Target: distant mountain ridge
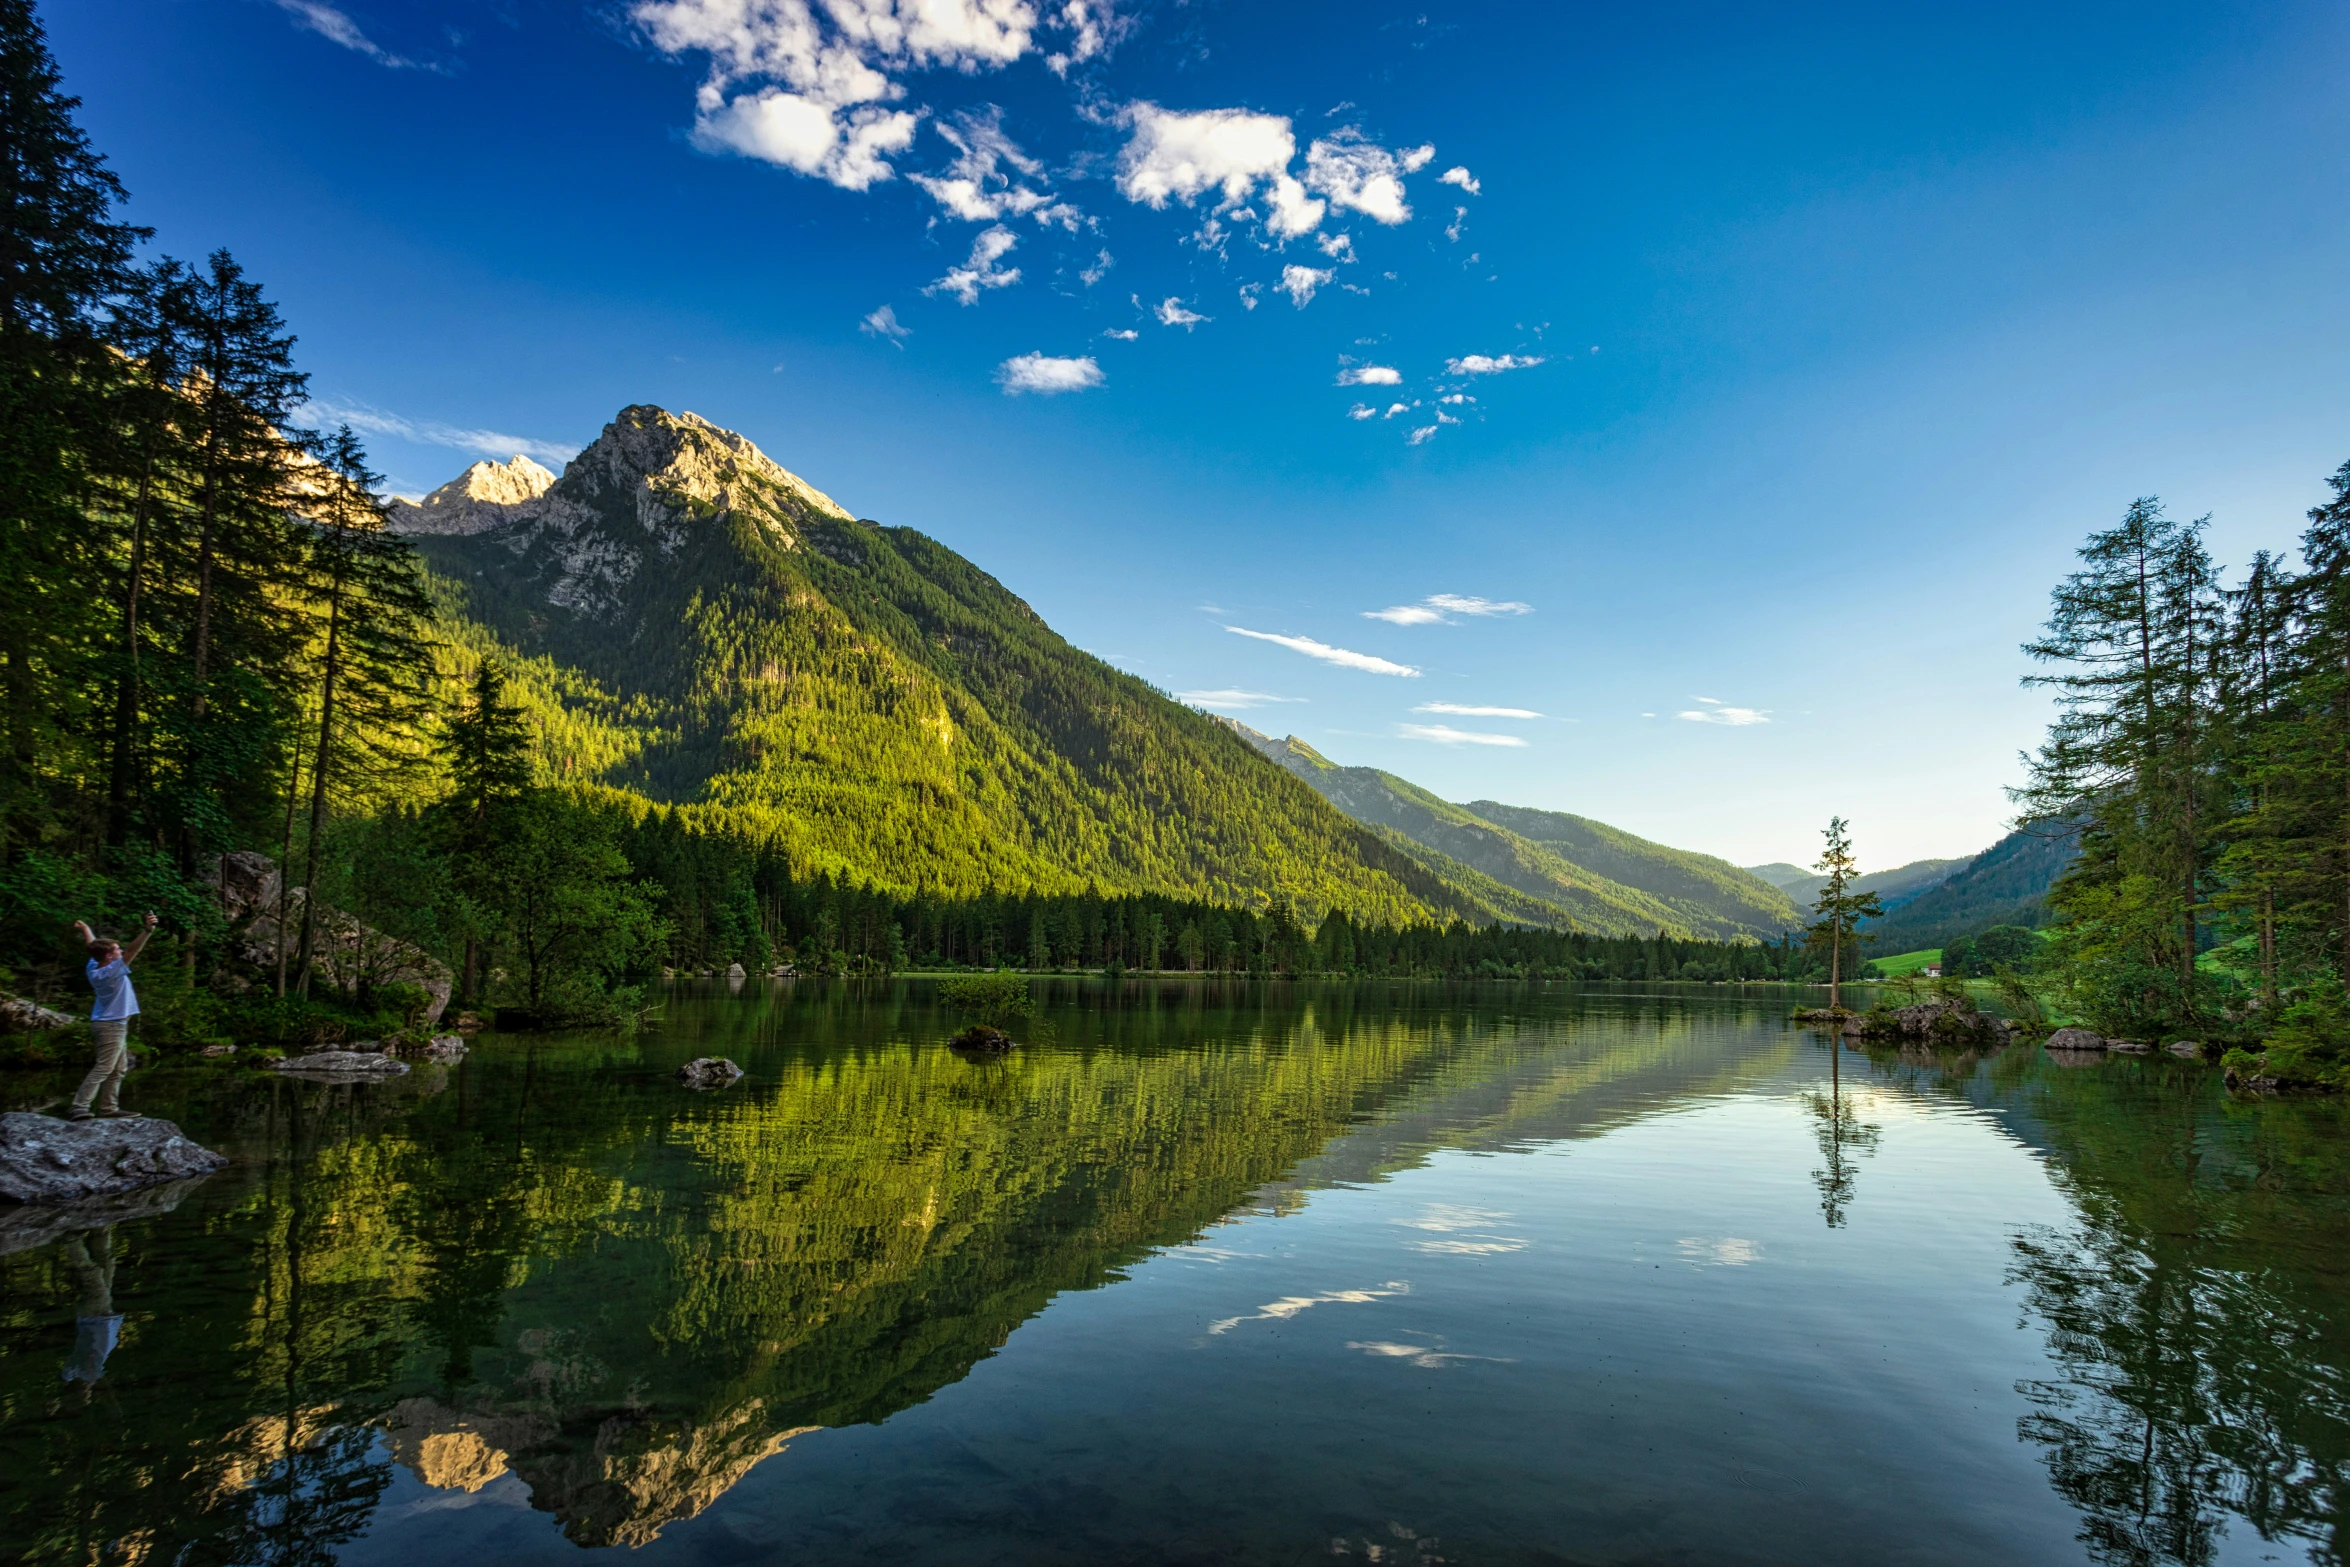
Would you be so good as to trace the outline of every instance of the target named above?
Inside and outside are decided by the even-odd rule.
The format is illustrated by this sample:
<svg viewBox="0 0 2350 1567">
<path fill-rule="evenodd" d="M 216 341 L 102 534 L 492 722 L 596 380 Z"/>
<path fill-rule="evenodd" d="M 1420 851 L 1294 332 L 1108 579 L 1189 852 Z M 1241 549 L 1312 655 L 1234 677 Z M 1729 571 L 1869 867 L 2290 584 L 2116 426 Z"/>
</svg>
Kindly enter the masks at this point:
<svg viewBox="0 0 2350 1567">
<path fill-rule="evenodd" d="M 1652 843 L 1590 819 L 1484 801 L 1456 805 L 1382 769 L 1334 764 L 1296 736 L 1276 740 L 1237 721 L 1221 720 L 1267 757 L 1304 781 L 1348 815 L 1415 847 L 1437 871 L 1459 881 L 1462 868 L 1510 889 L 1529 901 L 1518 916 L 1613 934 L 1671 933 L 1713 937 L 1773 938 L 1800 922 L 1786 895 L 1722 860 Z"/>
<path fill-rule="evenodd" d="M 557 479 L 527 460 L 479 465 L 418 503 L 395 504 L 389 520 L 423 556 L 446 616 L 451 681 L 488 656 L 508 664 L 552 768 L 569 782 L 684 811 L 704 825 L 779 846 L 799 866 L 911 891 L 1159 892 L 1255 906 L 1286 897 L 1309 919 L 1330 908 L 1377 920 L 1528 919 L 1521 896 L 1489 880 L 1448 871 L 1347 816 L 1215 722 L 1068 644 L 995 578 L 918 531 L 863 521 L 739 436 L 695 415 L 641 405 L 624 409 Z"/>
</svg>

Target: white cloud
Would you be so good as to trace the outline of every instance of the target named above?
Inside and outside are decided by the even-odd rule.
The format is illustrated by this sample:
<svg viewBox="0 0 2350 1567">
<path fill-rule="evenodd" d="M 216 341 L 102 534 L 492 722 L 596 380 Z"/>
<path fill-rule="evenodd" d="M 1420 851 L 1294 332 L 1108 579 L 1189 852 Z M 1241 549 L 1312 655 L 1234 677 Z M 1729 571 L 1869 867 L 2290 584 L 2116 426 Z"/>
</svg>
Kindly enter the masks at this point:
<svg viewBox="0 0 2350 1567">
<path fill-rule="evenodd" d="M 1440 183 L 1456 186 L 1473 196 L 1481 194 L 1481 184 L 1465 166 L 1454 166 L 1439 176 Z"/>
<path fill-rule="evenodd" d="M 1279 645 L 1326 663 L 1377 674 L 1415 678 L 1422 674 L 1420 670 L 1373 656 L 1337 647 L 1306 637 L 1268 633 L 1227 625 L 1224 629 L 1234 634 Z"/>
<path fill-rule="evenodd" d="M 1006 215 L 1036 214 L 1042 222 L 1061 222 L 1073 229 L 1081 216 L 1074 207 L 1055 203 L 1052 196 L 1020 181 L 1037 179 L 1043 172 L 1041 164 L 1024 154 L 1002 129 L 1002 109 L 991 105 L 933 123 L 937 133 L 958 151 L 944 175 L 915 174 L 909 177 L 954 215 L 967 221 L 992 222 Z"/>
<path fill-rule="evenodd" d="M 964 266 L 952 269 L 923 290 L 928 295 L 948 294 L 966 306 L 974 304 L 981 290 L 1006 287 L 1018 282 L 1021 276 L 1019 268 L 1002 269 L 995 264 L 1017 244 L 1016 236 L 1008 229 L 998 226 L 984 231 L 975 239 L 969 259 Z"/>
<path fill-rule="evenodd" d="M 1546 362 L 1546 356 L 1525 356 L 1510 354 L 1495 357 L 1473 354 L 1447 360 L 1447 373 L 1454 375 L 1483 375 L 1500 373 L 1538 366 Z"/>
<path fill-rule="evenodd" d="M 1348 417 L 1352 420 L 1368 420 L 1377 416 L 1377 410 L 1368 405 L 1358 402 L 1348 409 Z"/>
<path fill-rule="evenodd" d="M 911 330 L 896 318 L 893 305 L 884 304 L 860 320 L 859 329 L 863 334 L 880 338 L 902 347 L 904 339 L 911 335 Z"/>
<path fill-rule="evenodd" d="M 1330 282 L 1334 276 L 1333 272 L 1293 264 L 1284 266 L 1279 288 L 1290 295 L 1296 307 L 1302 309 L 1309 303 L 1317 288 Z"/>
<path fill-rule="evenodd" d="M 1365 365 L 1341 369 L 1334 384 L 1341 386 L 1376 385 L 1399 385 L 1402 379 L 1399 371 L 1392 367 L 1373 365 Z"/>
<path fill-rule="evenodd" d="M 371 40 L 350 16 L 335 6 L 319 0 L 276 0 L 279 8 L 293 17 L 299 26 L 391 69 L 436 69 L 385 50 Z"/>
<path fill-rule="evenodd" d="M 1468 744 L 1507 748 L 1525 748 L 1529 742 L 1517 735 L 1464 731 L 1445 725 L 1425 725 L 1403 724 L 1398 727 L 1401 737 L 1448 745 Z"/>
<path fill-rule="evenodd" d="M 304 417 L 320 423 L 343 423 L 357 430 L 418 443 L 464 451 L 499 460 L 517 453 L 559 467 L 580 451 L 579 446 L 537 440 L 488 430 L 462 428 L 434 421 L 415 421 L 365 405 L 317 400 L 305 404 Z"/>
<path fill-rule="evenodd" d="M 1713 698 L 1700 696 L 1693 699 L 1705 705 L 1698 709 L 1682 711 L 1674 716 L 1687 721 L 1732 726 L 1749 726 L 1769 723 L 1769 711 L 1724 704 Z"/>
<path fill-rule="evenodd" d="M 1162 210 L 1172 200 L 1188 205 L 1213 192 L 1219 197 L 1219 210 L 1244 206 L 1258 186 L 1285 180 L 1296 146 L 1288 118 L 1238 109 L 1216 109 L 1183 113 L 1138 101 L 1120 112 L 1120 122 L 1132 133 L 1118 160 L 1117 188 L 1128 200 Z M 1315 202 L 1313 217 L 1296 231 L 1303 232 L 1319 222 L 1321 203 Z"/>
<path fill-rule="evenodd" d="M 1139 337 L 1139 333 L 1135 329 L 1118 329 L 1114 328 L 1105 330 L 1101 335 L 1107 339 L 1128 342 L 1136 341 Z"/>
<path fill-rule="evenodd" d="M 911 70 L 946 68 L 965 74 L 1004 67 L 1032 50 L 1039 26 L 1072 31 L 1083 48 L 1091 8 L 1067 5 L 1042 20 L 1026 0 L 635 0 L 628 16 L 655 47 L 670 55 L 703 54 L 710 65 L 697 94 L 694 142 L 707 151 L 734 151 L 860 191 L 895 174 L 887 158 L 911 145 L 918 114 L 879 107 L 907 96 L 899 76 Z M 1097 21 L 1093 49 L 1106 45 L 1107 33 Z M 759 82 L 754 91 L 730 93 L 731 88 Z"/>
<path fill-rule="evenodd" d="M 1431 702 L 1414 707 L 1414 712 L 1459 716 L 1522 719 L 1534 719 L 1542 716 L 1539 712 L 1527 709 L 1499 706 L 1468 705 L 1445 702 Z"/>
<path fill-rule="evenodd" d="M 1007 395 L 1033 394 L 1048 395 L 1087 390 L 1102 385 L 1106 377 L 1092 356 L 1074 357 L 1051 357 L 1036 351 L 1004 360 L 999 367 L 997 379 Z"/>
<path fill-rule="evenodd" d="M 1219 710 L 1245 710 L 1269 705 L 1305 703 L 1306 699 L 1232 688 L 1213 690 L 1180 692 L 1176 694 L 1178 700 L 1195 707 Z"/>
<path fill-rule="evenodd" d="M 1356 210 L 1379 223 L 1392 226 L 1410 219 L 1401 177 L 1420 168 L 1435 156 L 1432 145 L 1409 149 L 1399 154 L 1377 146 L 1349 127 L 1315 141 L 1308 149 L 1304 187 L 1327 197 L 1332 206 Z"/>
<path fill-rule="evenodd" d="M 1185 308 L 1178 297 L 1170 296 L 1155 308 L 1155 315 L 1161 324 L 1169 327 L 1183 326 L 1186 330 L 1213 319 Z"/>
</svg>

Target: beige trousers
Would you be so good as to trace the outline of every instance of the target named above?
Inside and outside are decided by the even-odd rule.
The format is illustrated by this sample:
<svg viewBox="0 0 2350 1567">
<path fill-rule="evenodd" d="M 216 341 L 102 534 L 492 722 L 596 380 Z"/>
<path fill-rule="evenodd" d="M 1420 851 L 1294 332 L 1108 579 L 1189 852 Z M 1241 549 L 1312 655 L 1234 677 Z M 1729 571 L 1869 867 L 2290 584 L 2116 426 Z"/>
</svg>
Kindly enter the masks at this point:
<svg viewBox="0 0 2350 1567">
<path fill-rule="evenodd" d="M 78 1112 L 90 1111 L 94 1097 L 100 1113 L 117 1110 L 120 1085 L 130 1066 L 130 1054 L 127 1047 L 128 1019 L 95 1021 L 91 1025 L 95 1043 L 95 1064 L 74 1096 L 73 1109 Z"/>
</svg>

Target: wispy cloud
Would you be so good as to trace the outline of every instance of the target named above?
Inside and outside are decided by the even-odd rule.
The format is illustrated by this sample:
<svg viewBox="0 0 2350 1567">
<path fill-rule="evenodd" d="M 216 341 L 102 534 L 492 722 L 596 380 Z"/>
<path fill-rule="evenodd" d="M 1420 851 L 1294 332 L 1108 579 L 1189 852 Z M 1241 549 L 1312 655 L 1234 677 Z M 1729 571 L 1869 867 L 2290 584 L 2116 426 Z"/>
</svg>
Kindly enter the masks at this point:
<svg viewBox="0 0 2350 1567">
<path fill-rule="evenodd" d="M 438 73 L 440 66 L 409 59 L 386 50 L 372 41 L 352 18 L 337 7 L 322 0 L 275 0 L 279 8 L 294 18 L 297 25 L 390 69 L 421 69 Z"/>
<path fill-rule="evenodd" d="M 1441 593 L 1432 595 L 1415 604 L 1391 606 L 1383 609 L 1361 612 L 1364 617 L 1405 626 L 1448 623 L 1456 616 L 1485 618 L 1530 614 L 1533 606 L 1520 601 L 1495 601 L 1478 596 Z"/>
<path fill-rule="evenodd" d="M 1245 637 L 1276 644 L 1329 664 L 1384 675 L 1417 678 L 1422 672 L 1418 669 L 1374 656 L 1341 648 L 1307 637 L 1276 634 L 1227 625 L 1226 631 Z"/>
<path fill-rule="evenodd" d="M 1489 375 L 1539 366 L 1546 362 L 1546 356 L 1529 356 L 1510 354 L 1495 356 L 1473 354 L 1447 360 L 1447 373 L 1454 375 Z"/>
<path fill-rule="evenodd" d="M 966 306 L 974 304 L 982 290 L 1007 287 L 1017 283 L 1022 275 L 1019 268 L 1001 268 L 997 264 L 1018 242 L 1011 230 L 998 226 L 984 231 L 975 240 L 966 265 L 952 269 L 923 290 L 928 295 L 947 294 Z"/>
<path fill-rule="evenodd" d="M 426 445 L 444 447 L 499 459 L 519 453 L 549 464 L 561 465 L 577 454 L 581 445 L 550 442 L 488 430 L 464 428 L 434 421 L 415 421 L 365 405 L 315 399 L 304 407 L 303 418 L 314 423 L 346 423 L 356 430 Z"/>
<path fill-rule="evenodd" d="M 1338 373 L 1335 384 L 1341 386 L 1386 385 L 1399 385 L 1402 379 L 1399 370 L 1392 367 L 1377 365 L 1364 365 L 1345 368 Z"/>
<path fill-rule="evenodd" d="M 1176 694 L 1178 700 L 1195 707 L 1219 710 L 1243 710 L 1278 704 L 1303 704 L 1307 699 L 1233 688 L 1214 690 L 1180 692 Z"/>
<path fill-rule="evenodd" d="M 1675 717 L 1688 721 L 1729 726 L 1748 726 L 1769 723 L 1769 710 L 1724 704 L 1715 698 L 1699 696 L 1692 699 L 1702 704 L 1700 708 L 1678 712 Z"/>
<path fill-rule="evenodd" d="M 1447 725 L 1424 725 L 1404 724 L 1399 726 L 1400 737 L 1447 745 L 1476 745 L 1510 748 L 1525 748 L 1529 743 L 1521 736 L 1459 730 Z"/>
<path fill-rule="evenodd" d="M 1035 394 L 1048 395 L 1088 390 L 1102 385 L 1106 378 L 1097 361 L 1091 356 L 1057 357 L 1033 352 L 1004 360 L 999 366 L 996 379 L 1007 395 Z"/>
<path fill-rule="evenodd" d="M 1534 719 L 1544 716 L 1535 710 L 1512 707 L 1457 704 L 1448 702 L 1431 702 L 1414 707 L 1414 712 L 1460 716 L 1519 719 Z"/>
<path fill-rule="evenodd" d="M 859 329 L 861 333 L 888 341 L 894 346 L 902 347 L 905 339 L 911 335 L 911 329 L 903 325 L 896 316 L 892 305 L 884 304 L 861 319 Z"/>
</svg>

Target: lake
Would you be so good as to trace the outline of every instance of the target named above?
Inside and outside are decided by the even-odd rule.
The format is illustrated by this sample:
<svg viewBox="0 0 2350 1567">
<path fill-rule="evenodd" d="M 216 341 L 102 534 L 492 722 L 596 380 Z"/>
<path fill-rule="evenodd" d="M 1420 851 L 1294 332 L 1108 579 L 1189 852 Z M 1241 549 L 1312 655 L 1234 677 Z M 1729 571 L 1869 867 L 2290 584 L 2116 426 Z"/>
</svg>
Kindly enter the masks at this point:
<svg viewBox="0 0 2350 1567">
<path fill-rule="evenodd" d="M 2062 1067 L 2027 1045 L 1991 1055 L 1842 1049 L 1785 1021 L 1791 995 L 1729 989 L 1055 983 L 1008 1060 L 962 1058 L 928 982 L 678 982 L 657 1025 L 634 1033 L 481 1037 L 467 1060 L 382 1085 L 317 1086 L 209 1064 L 136 1072 L 125 1097 L 233 1157 L 230 1169 L 104 1231 L 1 1230 L 0 1556 L 46 1562 L 564 1563 L 590 1550 L 664 1562 L 2341 1563 L 2350 1539 L 2350 1121 L 2340 1100 L 2231 1097 L 2210 1068 L 2158 1057 Z M 749 1074 L 728 1090 L 687 1092 L 669 1074 L 699 1054 L 731 1055 Z M 45 1101 L 65 1080 L 8 1078 L 11 1108 Z M 111 1349 L 76 1317 L 121 1316 Z"/>
</svg>

